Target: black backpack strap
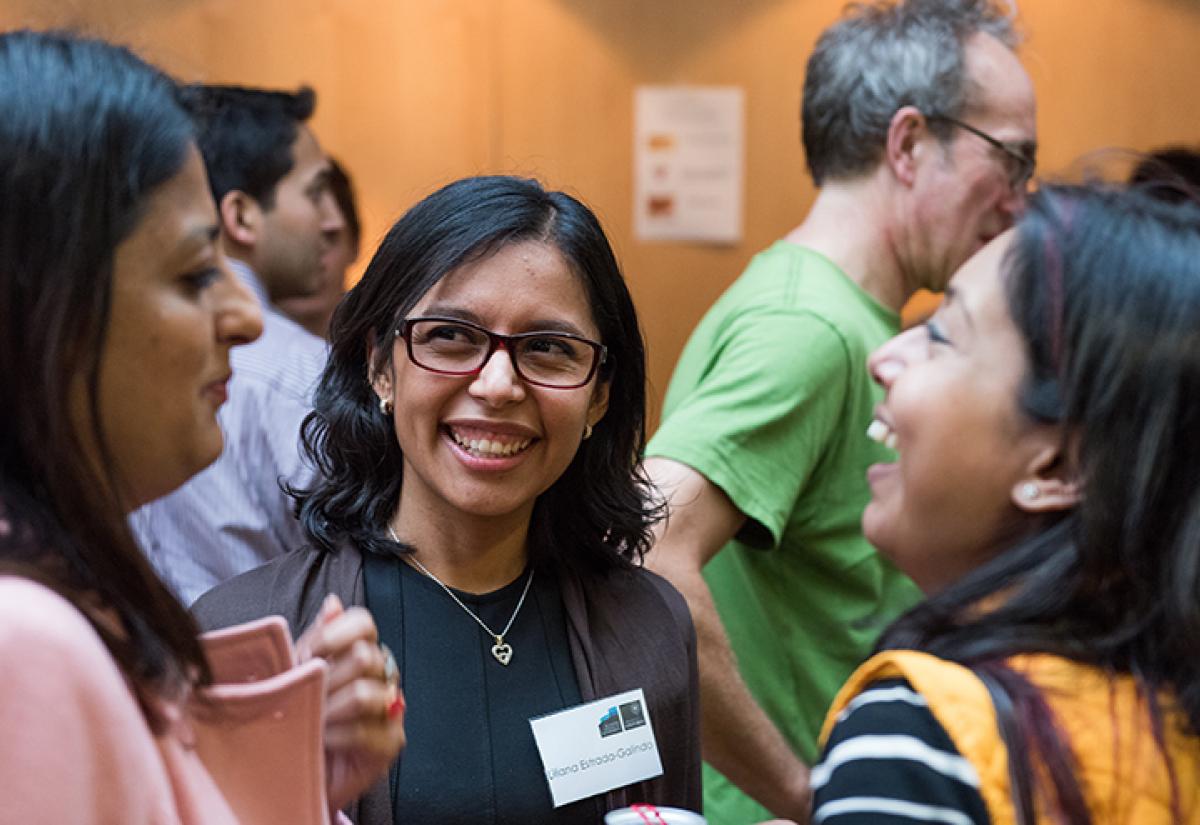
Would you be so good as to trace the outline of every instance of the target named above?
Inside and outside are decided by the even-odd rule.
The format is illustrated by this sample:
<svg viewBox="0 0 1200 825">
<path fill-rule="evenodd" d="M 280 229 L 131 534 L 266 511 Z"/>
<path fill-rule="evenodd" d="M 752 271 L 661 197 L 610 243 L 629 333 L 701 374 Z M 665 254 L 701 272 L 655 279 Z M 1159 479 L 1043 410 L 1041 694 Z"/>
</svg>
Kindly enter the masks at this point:
<svg viewBox="0 0 1200 825">
<path fill-rule="evenodd" d="M 996 676 L 983 669 L 975 668 L 974 672 L 989 692 L 996 714 L 998 730 L 1006 750 L 1012 802 L 1017 825 L 1036 825 L 1037 820 L 1033 801 L 1032 768 L 1028 753 L 1018 728 L 1012 700 L 1008 691 Z"/>
</svg>

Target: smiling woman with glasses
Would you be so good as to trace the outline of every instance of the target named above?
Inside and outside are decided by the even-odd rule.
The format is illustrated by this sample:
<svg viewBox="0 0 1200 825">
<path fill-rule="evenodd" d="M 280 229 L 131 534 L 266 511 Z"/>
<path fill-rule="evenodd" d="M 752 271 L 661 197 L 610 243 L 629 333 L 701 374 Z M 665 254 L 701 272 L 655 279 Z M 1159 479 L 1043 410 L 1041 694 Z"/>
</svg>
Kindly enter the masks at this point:
<svg viewBox="0 0 1200 825">
<path fill-rule="evenodd" d="M 644 447 L 645 353 L 632 300 L 605 235 L 592 213 L 574 198 L 517 177 L 481 177 L 455 182 L 418 203 L 391 229 L 361 280 L 335 312 L 331 326 L 331 355 L 302 438 L 321 478 L 313 489 L 293 491 L 310 546 L 217 588 L 194 607 L 204 624 L 217 626 L 280 610 L 298 632 L 311 621 L 327 588 L 370 610 L 401 666 L 408 747 L 390 776 L 362 800 L 357 823 L 596 823 L 609 810 L 639 801 L 695 809 L 701 804 L 694 632 L 686 605 L 676 590 L 640 566 L 658 510 L 638 461 Z M 663 768 L 610 791 L 603 783 L 590 785 L 583 799 L 554 807 L 530 719 L 641 688 Z"/>
</svg>

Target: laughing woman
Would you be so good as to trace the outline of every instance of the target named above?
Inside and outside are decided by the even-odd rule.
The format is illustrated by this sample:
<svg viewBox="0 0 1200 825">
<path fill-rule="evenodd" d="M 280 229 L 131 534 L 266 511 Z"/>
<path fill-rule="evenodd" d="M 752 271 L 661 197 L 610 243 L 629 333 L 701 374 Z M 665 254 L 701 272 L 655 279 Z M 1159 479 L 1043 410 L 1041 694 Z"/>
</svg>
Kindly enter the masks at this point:
<svg viewBox="0 0 1200 825">
<path fill-rule="evenodd" d="M 644 801 L 697 809 L 700 791 L 694 634 L 684 601 L 666 582 L 639 567 L 656 511 L 636 463 L 644 442 L 644 351 L 632 301 L 603 231 L 592 214 L 577 200 L 516 177 L 483 177 L 454 182 L 416 205 L 391 229 L 363 277 L 336 312 L 331 329 L 332 354 L 303 438 L 324 479 L 314 489 L 297 493 L 299 514 L 313 545 L 218 587 L 194 606 L 203 624 L 214 626 L 279 612 L 298 630 L 309 624 L 326 589 L 369 608 L 401 664 L 409 745 L 389 778 L 364 798 L 360 812 L 366 823 L 596 823 L 607 809 Z M 663 772 L 619 787 L 592 783 L 584 799 L 555 808 L 529 719 L 638 688 L 643 690 Z"/>
<path fill-rule="evenodd" d="M 1194 823 L 1200 820 L 1200 347 L 1200 207 L 1163 205 L 1142 194 L 1091 188 L 1045 187 L 1018 226 L 970 260 L 952 281 L 945 304 L 927 325 L 904 333 L 872 355 L 869 368 L 887 393 L 870 433 L 897 446 L 898 461 L 869 470 L 872 498 L 862 521 L 867 538 L 923 587 L 929 599 L 890 627 L 878 653 L 853 676 L 829 714 L 823 760 L 813 771 L 814 822 L 832 825 L 926 821 L 949 823 Z"/>
</svg>

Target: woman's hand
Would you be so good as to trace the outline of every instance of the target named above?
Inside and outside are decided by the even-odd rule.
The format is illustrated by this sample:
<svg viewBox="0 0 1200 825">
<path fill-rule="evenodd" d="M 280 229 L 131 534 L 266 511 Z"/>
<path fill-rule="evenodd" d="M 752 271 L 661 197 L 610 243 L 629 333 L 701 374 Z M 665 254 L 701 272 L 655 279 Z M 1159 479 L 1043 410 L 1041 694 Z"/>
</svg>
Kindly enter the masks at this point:
<svg viewBox="0 0 1200 825">
<path fill-rule="evenodd" d="M 404 701 L 398 685 L 398 673 L 391 655 L 377 643 L 377 631 L 370 613 L 361 607 L 344 608 L 337 596 L 329 595 L 323 604 L 319 616 L 297 641 L 297 650 L 302 660 L 316 656 L 325 659 L 329 666 L 324 737 L 326 756 L 327 794 L 331 810 L 340 809 L 354 801 L 384 774 L 405 743 L 403 723 Z"/>
</svg>

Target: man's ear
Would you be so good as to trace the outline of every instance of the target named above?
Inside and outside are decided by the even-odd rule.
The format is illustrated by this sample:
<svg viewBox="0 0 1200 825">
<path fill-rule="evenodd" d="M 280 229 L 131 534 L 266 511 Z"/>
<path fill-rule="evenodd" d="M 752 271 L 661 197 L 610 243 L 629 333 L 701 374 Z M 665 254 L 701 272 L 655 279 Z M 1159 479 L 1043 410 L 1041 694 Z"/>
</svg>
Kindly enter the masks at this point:
<svg viewBox="0 0 1200 825">
<path fill-rule="evenodd" d="M 895 177 L 906 186 L 911 186 L 915 182 L 918 157 L 922 151 L 922 141 L 929 133 L 926 119 L 919 110 L 912 106 L 906 106 L 897 110 L 892 116 L 887 133 L 885 147 L 885 158 Z"/>
<path fill-rule="evenodd" d="M 236 245 L 253 248 L 260 238 L 262 222 L 262 209 L 256 199 L 239 190 L 231 190 L 224 195 L 219 204 L 219 213 L 222 234 Z"/>
<path fill-rule="evenodd" d="M 1043 446 L 1035 455 L 1024 477 L 1015 483 L 1011 491 L 1011 500 L 1018 509 L 1031 514 L 1042 514 L 1069 510 L 1078 504 L 1082 497 L 1081 483 L 1075 471 L 1075 462 L 1064 456 L 1061 444 Z"/>
</svg>

